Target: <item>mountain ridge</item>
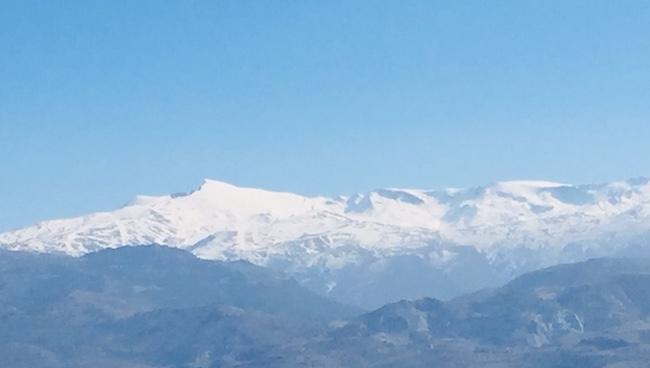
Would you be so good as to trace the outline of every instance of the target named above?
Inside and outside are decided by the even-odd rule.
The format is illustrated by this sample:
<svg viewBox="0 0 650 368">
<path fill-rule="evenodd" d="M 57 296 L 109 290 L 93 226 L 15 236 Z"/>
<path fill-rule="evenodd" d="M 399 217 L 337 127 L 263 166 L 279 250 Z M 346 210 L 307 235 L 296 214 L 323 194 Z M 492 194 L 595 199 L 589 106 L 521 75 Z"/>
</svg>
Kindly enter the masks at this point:
<svg viewBox="0 0 650 368">
<path fill-rule="evenodd" d="M 650 179 L 638 178 L 625 181 L 588 185 L 574 185 L 544 181 L 504 181 L 485 186 L 463 189 L 453 188 L 438 190 L 387 188 L 349 196 L 327 197 L 307 197 L 292 193 L 238 187 L 224 182 L 206 179 L 197 189 L 188 193 L 159 196 L 138 196 L 128 204 L 114 211 L 100 212 L 69 219 L 46 221 L 33 226 L 0 234 L 0 247 L 4 249 L 66 254 L 78 256 L 102 249 L 134 244 L 160 244 L 187 250 L 202 258 L 220 260 L 243 260 L 288 272 L 320 293 L 352 295 L 367 284 L 379 288 L 377 280 L 393 273 L 400 274 L 406 270 L 405 257 L 439 273 L 439 280 L 450 279 L 436 291 L 419 282 L 418 291 L 404 296 L 396 290 L 390 297 L 406 296 L 413 298 L 429 295 L 442 298 L 454 297 L 454 288 L 460 293 L 491 286 L 489 278 L 495 278 L 494 283 L 503 283 L 522 273 L 541 267 L 595 257 L 616 255 L 630 247 L 644 248 L 650 236 Z M 358 298 L 372 300 L 366 307 L 383 304 L 392 300 L 374 289 L 370 295 Z M 366 279 L 353 273 L 369 275 Z"/>
<path fill-rule="evenodd" d="M 166 247 L 134 246 L 100 251 L 80 257 L 0 250 L 0 315 L 6 328 L 0 329 L 0 350 L 3 364 L 13 367 L 150 367 L 345 367 L 526 367 L 535 368 L 586 367 L 591 368 L 646 367 L 650 346 L 650 259 L 598 258 L 576 263 L 553 266 L 525 274 L 502 286 L 462 296 L 446 302 L 431 298 L 395 302 L 367 312 L 347 307 L 313 294 L 277 272 L 243 262 L 203 261 L 183 251 Z"/>
</svg>

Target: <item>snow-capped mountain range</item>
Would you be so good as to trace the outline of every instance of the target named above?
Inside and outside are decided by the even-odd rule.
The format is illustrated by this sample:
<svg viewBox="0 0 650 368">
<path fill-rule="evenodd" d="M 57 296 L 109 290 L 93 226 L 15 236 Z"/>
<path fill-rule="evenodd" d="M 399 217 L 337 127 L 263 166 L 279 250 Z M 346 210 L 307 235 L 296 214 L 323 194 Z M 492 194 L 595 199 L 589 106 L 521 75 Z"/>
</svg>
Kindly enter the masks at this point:
<svg viewBox="0 0 650 368">
<path fill-rule="evenodd" d="M 295 194 L 240 187 L 207 179 L 192 193 L 161 196 L 139 196 L 122 208 L 109 212 L 100 212 L 76 218 L 47 221 L 25 228 L 0 234 L 0 248 L 41 252 L 60 252 L 76 256 L 104 248 L 141 244 L 161 244 L 185 249 L 203 258 L 225 260 L 241 259 L 297 273 L 318 269 L 322 285 L 315 287 L 329 291 L 341 286 L 338 271 L 365 264 L 368 270 L 388 269 L 387 259 L 411 255 L 445 275 L 477 272 L 461 269 L 468 259 L 482 258 L 481 265 L 499 269 L 506 279 L 536 267 L 566 261 L 580 260 L 593 255 L 611 255 L 631 244 L 642 244 L 650 230 L 650 179 L 635 179 L 627 181 L 595 185 L 572 185 L 541 181 L 511 181 L 467 189 L 423 190 L 419 189 L 383 189 L 361 194 L 332 198 L 303 196 Z M 308 283 L 316 279 L 311 275 L 303 277 Z"/>
</svg>

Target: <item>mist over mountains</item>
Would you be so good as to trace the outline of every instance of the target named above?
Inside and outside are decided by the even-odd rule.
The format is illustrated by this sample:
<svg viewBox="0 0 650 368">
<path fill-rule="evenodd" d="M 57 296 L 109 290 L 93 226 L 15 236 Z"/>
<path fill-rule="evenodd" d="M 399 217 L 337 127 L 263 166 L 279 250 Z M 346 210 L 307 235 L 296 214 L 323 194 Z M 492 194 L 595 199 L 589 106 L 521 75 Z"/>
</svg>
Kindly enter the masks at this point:
<svg viewBox="0 0 650 368">
<path fill-rule="evenodd" d="M 650 368 L 650 5 L 650 1 L 67 1 L 4 1 L 0 3 L 0 307 L 0 368 Z M 451 182 L 463 187 L 439 187 Z"/>
<path fill-rule="evenodd" d="M 216 349 L 225 362 L 230 354 L 238 361 L 237 354 L 255 354 L 256 350 L 300 334 L 306 334 L 328 321 L 350 317 L 360 313 L 358 309 L 341 305 L 309 292 L 290 278 L 245 262 L 219 262 L 199 260 L 187 252 L 166 247 L 146 246 L 106 250 L 79 258 L 57 255 L 42 255 L 19 252 L 0 252 L 0 349 L 4 367 L 51 367 L 96 366 L 100 367 L 191 366 L 192 358 L 200 359 L 203 348 Z"/>
<path fill-rule="evenodd" d="M 186 250 L 204 259 L 246 261 L 290 274 L 305 287 L 344 303 L 372 309 L 396 300 L 429 297 L 448 299 L 483 288 L 500 285 L 523 273 L 547 266 L 605 256 L 645 254 L 650 232 L 650 180 L 640 179 L 594 185 L 573 185 L 539 181 L 502 182 L 482 187 L 444 190 L 383 189 L 366 193 L 332 198 L 316 197 L 239 187 L 208 179 L 196 190 L 190 193 L 155 197 L 139 196 L 121 209 L 69 219 L 46 221 L 27 228 L 0 234 L 0 248 L 78 256 L 102 249 L 137 244 L 159 244 Z"/>
<path fill-rule="evenodd" d="M 526 274 L 501 287 L 470 294 L 445 302 L 431 298 L 393 303 L 367 313 L 320 297 L 279 273 L 242 262 L 205 261 L 179 250 L 166 247 L 146 246 L 104 250 L 81 257 L 0 251 L 0 357 L 2 365 L 15 368 L 134 367 L 142 368 L 185 367 L 504 367 L 645 367 L 650 349 L 650 260 L 604 258 L 557 266 Z"/>
<path fill-rule="evenodd" d="M 473 189 L 424 190 L 386 189 L 346 197 L 310 198 L 288 193 L 277 193 L 207 181 L 194 192 L 160 197 L 139 197 L 119 210 L 71 219 L 50 221 L 0 235 L 0 354 L 5 365 L 18 368 L 33 367 L 339 367 L 644 367 L 650 350 L 650 255 L 648 243 L 650 224 L 650 180 L 638 179 L 608 184 L 576 186 L 546 182 L 505 182 Z"/>
</svg>

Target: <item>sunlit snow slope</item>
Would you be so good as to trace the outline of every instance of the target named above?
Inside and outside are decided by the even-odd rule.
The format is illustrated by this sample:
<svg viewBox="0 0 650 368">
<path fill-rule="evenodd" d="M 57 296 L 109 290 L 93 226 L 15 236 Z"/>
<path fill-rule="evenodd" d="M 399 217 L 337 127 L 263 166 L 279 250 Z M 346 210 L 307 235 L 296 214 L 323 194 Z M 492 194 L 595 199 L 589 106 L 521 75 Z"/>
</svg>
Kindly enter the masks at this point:
<svg viewBox="0 0 650 368">
<path fill-rule="evenodd" d="M 336 198 L 312 197 L 240 187 L 208 179 L 196 190 L 187 194 L 155 197 L 139 196 L 126 206 L 114 211 L 97 213 L 71 219 L 46 221 L 27 228 L 0 234 L 0 246 L 7 249 L 80 255 L 103 248 L 142 244 L 162 244 L 186 249 L 201 257 L 211 259 L 243 259 L 294 271 L 316 267 L 328 270 L 335 270 L 362 263 L 402 255 L 415 255 L 435 268 L 455 267 L 463 253 L 458 249 L 471 249 L 473 256 L 480 255 L 488 263 L 497 264 L 514 275 L 535 266 L 580 259 L 593 255 L 610 255 L 622 247 L 643 240 L 650 229 L 650 181 L 645 178 L 598 185 L 571 185 L 538 181 L 514 181 L 467 189 L 426 190 L 406 189 L 382 189 L 368 193 Z M 326 283 L 328 290 L 336 287 L 338 281 L 333 277 Z"/>
</svg>

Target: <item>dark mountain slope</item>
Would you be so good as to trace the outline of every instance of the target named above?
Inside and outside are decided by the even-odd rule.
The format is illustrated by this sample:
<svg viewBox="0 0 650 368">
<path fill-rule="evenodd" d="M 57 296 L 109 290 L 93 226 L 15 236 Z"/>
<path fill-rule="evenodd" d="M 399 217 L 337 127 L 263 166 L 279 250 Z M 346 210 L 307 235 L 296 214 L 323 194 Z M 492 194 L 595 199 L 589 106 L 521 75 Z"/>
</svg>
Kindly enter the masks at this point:
<svg viewBox="0 0 650 368">
<path fill-rule="evenodd" d="M 199 260 L 188 252 L 162 247 L 148 246 L 106 250 L 80 258 L 7 252 L 0 252 L 0 367 L 74 367 L 78 366 L 111 367 L 182 366 L 206 354 L 222 357 L 228 352 L 236 355 L 231 362 L 245 362 L 264 352 L 270 353 L 295 337 L 316 335 L 325 328 L 328 321 L 352 316 L 359 313 L 356 309 L 341 305 L 307 291 L 291 278 L 245 262 L 218 262 Z"/>
<path fill-rule="evenodd" d="M 331 338 L 343 346 L 359 345 L 371 350 L 382 351 L 396 361 L 394 366 L 416 366 L 445 352 L 455 356 L 442 366 L 454 366 L 451 362 L 475 365 L 550 367 L 604 367 L 610 362 L 628 361 L 624 364 L 638 364 L 650 349 L 650 262 L 643 260 L 615 259 L 595 259 L 586 262 L 557 266 L 523 275 L 503 287 L 458 298 L 449 302 L 427 299 L 394 303 L 362 316 L 344 327 L 331 331 Z"/>
<path fill-rule="evenodd" d="M 289 278 L 246 263 L 203 262 L 186 253 L 167 248 L 147 247 L 105 251 L 78 259 L 0 252 L 0 367 L 118 367 L 147 368 L 188 367 L 372 367 L 595 368 L 646 367 L 650 349 L 650 262 L 642 260 L 602 259 L 544 269 L 521 276 L 502 287 L 468 295 L 446 302 L 428 298 L 389 304 L 377 310 L 342 321 L 354 311 L 307 292 Z"/>
</svg>

